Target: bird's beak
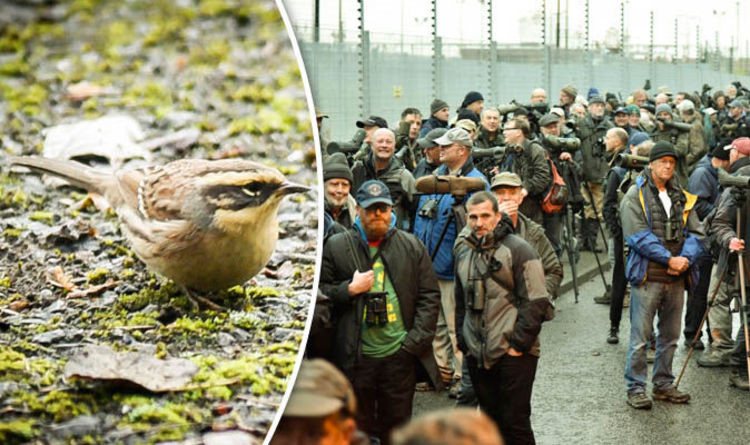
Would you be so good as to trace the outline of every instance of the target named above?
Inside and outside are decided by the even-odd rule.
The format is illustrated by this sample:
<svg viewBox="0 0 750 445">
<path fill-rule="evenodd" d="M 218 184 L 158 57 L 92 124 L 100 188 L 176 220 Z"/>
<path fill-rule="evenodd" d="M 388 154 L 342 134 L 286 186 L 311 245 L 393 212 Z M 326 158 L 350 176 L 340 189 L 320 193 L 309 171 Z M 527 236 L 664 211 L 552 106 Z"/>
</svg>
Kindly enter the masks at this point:
<svg viewBox="0 0 750 445">
<path fill-rule="evenodd" d="M 293 183 L 285 180 L 277 190 L 276 193 L 282 196 L 288 195 L 294 193 L 300 193 L 309 191 L 311 188 L 300 184 Z"/>
</svg>

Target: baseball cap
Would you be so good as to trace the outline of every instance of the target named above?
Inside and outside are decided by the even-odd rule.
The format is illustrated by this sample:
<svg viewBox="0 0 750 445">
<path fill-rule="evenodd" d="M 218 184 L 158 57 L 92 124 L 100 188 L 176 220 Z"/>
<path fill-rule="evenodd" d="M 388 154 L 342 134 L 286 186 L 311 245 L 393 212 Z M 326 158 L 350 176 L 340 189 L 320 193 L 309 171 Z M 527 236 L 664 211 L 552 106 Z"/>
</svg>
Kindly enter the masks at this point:
<svg viewBox="0 0 750 445">
<path fill-rule="evenodd" d="M 731 102 L 730 101 L 729 107 L 732 108 L 741 108 L 742 106 L 742 102 L 738 99 L 736 99 Z"/>
<path fill-rule="evenodd" d="M 458 119 L 454 125 L 455 128 L 462 128 L 468 132 L 475 132 L 477 127 L 476 123 L 470 119 Z"/>
<path fill-rule="evenodd" d="M 730 150 L 734 148 L 740 153 L 746 155 L 750 155 L 750 138 L 746 137 L 742 137 L 736 139 L 730 144 L 724 147 L 725 150 Z"/>
<path fill-rule="evenodd" d="M 425 149 L 435 147 L 440 145 L 434 141 L 444 135 L 448 130 L 444 128 L 436 128 L 426 133 L 425 137 L 417 139 L 417 143 L 421 148 Z"/>
<path fill-rule="evenodd" d="M 498 187 L 504 186 L 511 187 L 521 187 L 522 183 L 521 179 L 516 173 L 506 172 L 508 171 L 499 173 L 493 177 L 491 185 L 491 191 Z"/>
<path fill-rule="evenodd" d="M 363 208 L 367 208 L 376 203 L 384 203 L 391 206 L 393 205 L 389 189 L 387 187 L 383 182 L 376 180 L 368 180 L 361 185 L 356 194 L 356 201 L 359 206 Z"/>
<path fill-rule="evenodd" d="M 459 143 L 467 147 L 472 147 L 473 145 L 471 138 L 469 134 L 465 129 L 461 128 L 453 128 L 448 130 L 444 135 L 434 141 L 436 143 L 442 146 L 446 146 L 451 145 L 454 143 Z"/>
<path fill-rule="evenodd" d="M 372 115 L 367 118 L 357 121 L 356 124 L 357 127 L 362 128 L 369 126 L 377 126 L 381 128 L 387 128 L 387 124 L 386 120 L 381 117 Z"/>
<path fill-rule="evenodd" d="M 322 359 L 303 360 L 291 394 L 285 409 L 284 415 L 294 417 L 323 417 L 345 408 L 351 414 L 356 414 L 356 399 L 350 383 L 346 377 L 332 364 Z"/>
<path fill-rule="evenodd" d="M 614 113 L 615 115 L 618 114 L 629 114 L 626 108 L 621 106 L 616 109 Z"/>
<path fill-rule="evenodd" d="M 603 99 L 600 95 L 592 95 L 588 100 L 589 104 L 597 103 L 601 103 L 603 104 L 605 103 Z"/>
</svg>

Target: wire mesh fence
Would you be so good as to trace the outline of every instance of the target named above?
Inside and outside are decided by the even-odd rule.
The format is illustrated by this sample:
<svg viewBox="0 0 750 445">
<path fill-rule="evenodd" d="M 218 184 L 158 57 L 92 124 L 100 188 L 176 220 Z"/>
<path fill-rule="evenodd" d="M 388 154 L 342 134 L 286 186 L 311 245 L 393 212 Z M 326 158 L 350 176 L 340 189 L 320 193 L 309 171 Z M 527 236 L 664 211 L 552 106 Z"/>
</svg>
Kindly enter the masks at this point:
<svg viewBox="0 0 750 445">
<path fill-rule="evenodd" d="M 492 40 L 490 19 L 477 20 L 477 26 L 487 27 L 486 40 L 474 41 L 444 38 L 439 35 L 409 35 L 407 30 L 398 34 L 363 31 L 349 23 L 344 27 L 319 27 L 316 32 L 313 27 L 298 24 L 295 29 L 311 85 L 316 106 L 331 116 L 324 125 L 324 131 L 330 138 L 338 140 L 350 137 L 356 120 L 372 114 L 384 117 L 394 128 L 403 108 L 416 107 L 428 118 L 430 102 L 437 97 L 447 101 L 454 112 L 467 92 L 474 90 L 484 94 L 486 105 L 497 105 L 514 99 L 522 103 L 528 102 L 531 91 L 537 87 L 547 90 L 549 102 L 557 104 L 560 88 L 573 83 L 584 96 L 590 87 L 595 87 L 602 93 L 613 92 L 623 100 L 650 79 L 653 94 L 658 86 L 666 85 L 671 91 L 699 91 L 705 82 L 719 90 L 735 80 L 750 85 L 750 76 L 745 75 L 749 58 L 733 60 L 715 48 L 682 48 L 674 44 L 630 44 L 624 39 L 616 43 L 600 41 L 564 48 L 542 43 L 501 43 Z"/>
</svg>

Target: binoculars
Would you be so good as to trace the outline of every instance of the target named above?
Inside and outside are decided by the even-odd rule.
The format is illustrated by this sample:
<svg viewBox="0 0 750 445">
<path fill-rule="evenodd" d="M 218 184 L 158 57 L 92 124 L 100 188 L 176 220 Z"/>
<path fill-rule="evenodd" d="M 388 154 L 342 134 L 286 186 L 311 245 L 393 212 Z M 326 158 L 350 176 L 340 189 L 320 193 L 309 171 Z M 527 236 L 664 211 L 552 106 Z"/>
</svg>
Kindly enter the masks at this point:
<svg viewBox="0 0 750 445">
<path fill-rule="evenodd" d="M 365 301 L 365 321 L 368 326 L 381 326 L 388 323 L 388 318 L 386 296 L 386 292 L 369 292 L 364 295 Z"/>
</svg>

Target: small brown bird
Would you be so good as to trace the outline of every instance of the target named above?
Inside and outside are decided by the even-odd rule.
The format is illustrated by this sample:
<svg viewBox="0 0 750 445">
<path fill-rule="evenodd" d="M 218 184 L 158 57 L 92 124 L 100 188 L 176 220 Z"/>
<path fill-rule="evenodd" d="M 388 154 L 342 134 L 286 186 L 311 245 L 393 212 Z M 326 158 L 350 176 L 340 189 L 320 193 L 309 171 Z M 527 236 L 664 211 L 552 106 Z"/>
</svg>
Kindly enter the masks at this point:
<svg viewBox="0 0 750 445">
<path fill-rule="evenodd" d="M 122 230 L 137 256 L 152 269 L 189 290 L 210 291 L 222 290 L 245 282 L 259 272 L 269 260 L 278 238 L 277 212 L 282 198 L 288 194 L 307 191 L 308 187 L 288 182 L 278 170 L 251 161 L 232 159 L 212 161 L 195 159 L 177 160 L 164 165 L 106 173 L 77 162 L 37 157 L 14 157 L 12 163 L 63 178 L 72 185 L 103 195 L 120 218 Z M 208 303 L 203 297 L 197 297 L 201 302 Z"/>
</svg>

